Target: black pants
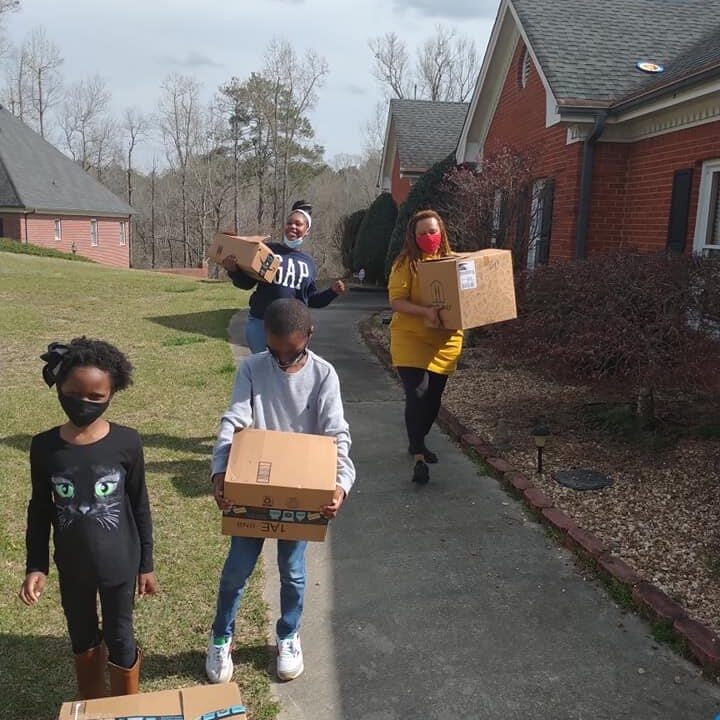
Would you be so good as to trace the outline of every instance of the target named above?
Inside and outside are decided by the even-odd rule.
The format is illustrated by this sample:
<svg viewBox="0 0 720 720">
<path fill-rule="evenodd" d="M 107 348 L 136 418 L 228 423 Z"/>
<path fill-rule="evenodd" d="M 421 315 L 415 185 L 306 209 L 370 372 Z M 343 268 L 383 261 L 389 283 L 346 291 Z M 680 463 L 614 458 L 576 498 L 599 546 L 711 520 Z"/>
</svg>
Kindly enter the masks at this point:
<svg viewBox="0 0 720 720">
<path fill-rule="evenodd" d="M 133 628 L 133 619 L 135 579 L 113 587 L 98 586 L 93 580 L 63 577 L 61 573 L 60 580 L 61 599 L 74 654 L 80 654 L 96 646 L 104 639 L 108 652 L 110 662 L 124 668 L 132 667 L 136 658 L 136 646 Z M 100 629 L 97 611 L 97 597 L 99 593 L 102 613 L 102 633 Z"/>
<path fill-rule="evenodd" d="M 397 370 L 403 383 L 406 397 L 405 414 L 405 420 L 409 443 L 409 451 L 413 454 L 421 454 L 425 446 L 425 438 L 429 432 L 438 414 L 441 404 L 441 400 L 448 376 L 419 368 L 407 367 L 398 367 Z"/>
</svg>

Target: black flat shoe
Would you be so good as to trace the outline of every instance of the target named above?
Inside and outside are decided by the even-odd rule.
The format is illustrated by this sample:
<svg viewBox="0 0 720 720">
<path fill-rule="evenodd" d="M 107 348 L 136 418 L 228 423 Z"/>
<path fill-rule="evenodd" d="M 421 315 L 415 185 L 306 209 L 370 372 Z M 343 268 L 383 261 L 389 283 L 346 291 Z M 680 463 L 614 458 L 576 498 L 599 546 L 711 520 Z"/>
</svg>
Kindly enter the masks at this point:
<svg viewBox="0 0 720 720">
<path fill-rule="evenodd" d="M 416 483 L 420 485 L 426 485 L 429 481 L 429 469 L 426 463 L 420 460 L 415 463 L 412 479 L 412 482 Z"/>
</svg>

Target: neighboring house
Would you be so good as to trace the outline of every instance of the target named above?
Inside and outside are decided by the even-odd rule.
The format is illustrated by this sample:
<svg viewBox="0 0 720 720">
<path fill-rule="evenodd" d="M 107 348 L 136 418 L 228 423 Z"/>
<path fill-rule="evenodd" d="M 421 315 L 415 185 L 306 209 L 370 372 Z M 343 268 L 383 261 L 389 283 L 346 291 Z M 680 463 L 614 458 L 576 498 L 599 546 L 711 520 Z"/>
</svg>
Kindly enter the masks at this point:
<svg viewBox="0 0 720 720">
<path fill-rule="evenodd" d="M 506 244 L 522 233 L 529 246 L 524 262 L 529 266 L 558 259 L 572 259 L 616 250 L 650 252 L 663 250 L 709 252 L 720 247 L 720 0 L 573 0 L 502 0 L 457 151 L 457 163 L 474 162 L 506 145 L 533 159 L 533 182 L 525 204 L 525 221 L 507 229 Z M 503 199 L 498 197 L 496 210 L 501 216 Z"/>
<path fill-rule="evenodd" d="M 378 181 L 379 192 L 390 192 L 398 206 L 406 199 L 413 183 L 434 164 L 450 155 L 456 148 L 468 108 L 468 103 L 417 100 L 392 99 L 390 103 L 381 165 Z"/>
<path fill-rule="evenodd" d="M 36 245 L 79 254 L 108 265 L 129 267 L 128 223 L 133 209 L 58 150 L 6 110 L 0 106 L 0 236 Z"/>
</svg>

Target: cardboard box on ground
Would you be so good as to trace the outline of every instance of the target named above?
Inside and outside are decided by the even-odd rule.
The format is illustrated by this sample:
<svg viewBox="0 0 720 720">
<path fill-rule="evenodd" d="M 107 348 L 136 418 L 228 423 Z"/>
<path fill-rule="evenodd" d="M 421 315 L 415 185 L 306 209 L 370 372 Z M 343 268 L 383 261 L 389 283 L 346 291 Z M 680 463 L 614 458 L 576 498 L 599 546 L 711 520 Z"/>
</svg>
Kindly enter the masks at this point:
<svg viewBox="0 0 720 720">
<path fill-rule="evenodd" d="M 212 685 L 204 685 L 187 688 L 124 696 L 69 702 L 62 705 L 58 720 L 201 720 L 218 718 L 229 719 L 236 718 L 245 720 L 246 715 L 238 686 L 233 683 Z"/>
<path fill-rule="evenodd" d="M 511 252 L 507 250 L 487 249 L 471 253 L 460 254 L 424 262 L 418 264 L 418 277 L 423 305 L 441 307 L 440 317 L 446 329 L 470 329 L 516 318 L 517 314 Z"/>
<path fill-rule="evenodd" d="M 271 283 L 275 276 L 279 267 L 280 260 L 264 242 L 269 238 L 265 236 L 240 236 L 225 232 L 217 232 L 208 250 L 208 257 L 220 264 L 226 258 L 231 255 L 235 256 L 236 262 L 246 273 L 259 280 Z"/>
<path fill-rule="evenodd" d="M 337 443 L 335 437 L 254 429 L 247 429 L 237 432 L 234 436 L 225 477 L 224 495 L 234 503 L 232 508 L 223 512 L 222 534 L 252 537 L 270 537 L 278 539 L 324 541 L 329 521 L 319 512 L 322 506 L 332 503 L 337 477 Z"/>
</svg>

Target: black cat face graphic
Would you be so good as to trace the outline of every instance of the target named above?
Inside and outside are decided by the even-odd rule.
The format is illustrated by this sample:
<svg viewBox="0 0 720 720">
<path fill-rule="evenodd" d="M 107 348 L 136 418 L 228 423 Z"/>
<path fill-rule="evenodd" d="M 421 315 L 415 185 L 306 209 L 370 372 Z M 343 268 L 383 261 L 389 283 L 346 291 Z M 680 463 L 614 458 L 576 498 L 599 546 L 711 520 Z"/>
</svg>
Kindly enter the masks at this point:
<svg viewBox="0 0 720 720">
<path fill-rule="evenodd" d="M 60 529 L 65 529 L 80 521 L 96 522 L 107 531 L 118 527 L 124 491 L 125 470 L 121 467 L 92 466 L 81 470 L 73 469 L 62 474 L 53 475 L 51 479 L 55 504 L 57 510 Z"/>
</svg>

